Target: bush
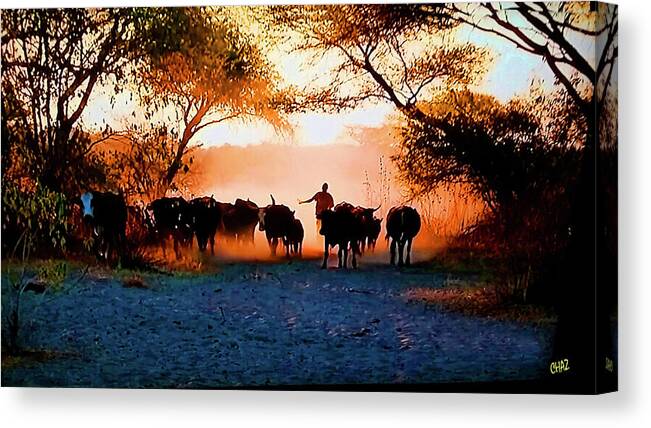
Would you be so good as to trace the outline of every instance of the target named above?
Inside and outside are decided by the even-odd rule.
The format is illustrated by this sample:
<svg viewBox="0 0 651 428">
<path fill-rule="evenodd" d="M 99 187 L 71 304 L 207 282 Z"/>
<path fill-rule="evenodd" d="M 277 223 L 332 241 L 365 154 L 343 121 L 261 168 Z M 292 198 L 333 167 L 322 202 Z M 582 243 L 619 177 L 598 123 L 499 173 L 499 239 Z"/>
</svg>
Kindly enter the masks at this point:
<svg viewBox="0 0 651 428">
<path fill-rule="evenodd" d="M 41 254 L 50 254 L 65 251 L 68 233 L 68 227 L 66 210 L 67 202 L 65 195 L 61 193 L 52 191 L 37 183 L 33 189 L 26 191 L 14 183 L 4 182 L 2 190 L 2 237 L 3 251 L 11 257 L 18 257 L 26 260 L 32 252 L 37 251 Z"/>
</svg>

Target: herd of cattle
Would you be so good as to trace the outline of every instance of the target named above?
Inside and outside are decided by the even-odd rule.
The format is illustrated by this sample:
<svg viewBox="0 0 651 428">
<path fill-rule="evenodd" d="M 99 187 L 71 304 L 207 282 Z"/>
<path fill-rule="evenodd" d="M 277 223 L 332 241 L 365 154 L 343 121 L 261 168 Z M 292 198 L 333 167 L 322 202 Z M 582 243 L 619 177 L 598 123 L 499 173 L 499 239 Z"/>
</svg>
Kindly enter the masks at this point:
<svg viewBox="0 0 651 428">
<path fill-rule="evenodd" d="M 215 251 L 215 236 L 220 235 L 223 240 L 253 245 L 256 225 L 265 234 L 272 256 L 276 255 L 280 242 L 284 248 L 286 257 L 301 256 L 304 231 L 301 221 L 295 217 L 295 212 L 285 205 L 277 204 L 271 195 L 271 204 L 261 207 L 249 200 L 238 199 L 233 203 L 218 202 L 212 197 L 201 197 L 187 201 L 180 197 L 164 197 L 153 201 L 145 207 L 128 206 L 122 196 L 113 193 L 92 191 L 83 193 L 78 200 L 84 225 L 92 231 L 98 256 L 108 259 L 113 255 L 119 258 L 129 237 L 137 236 L 139 240 L 160 246 L 165 257 L 167 244 L 171 239 L 176 257 L 180 259 L 183 248 L 191 248 L 195 238 L 200 252 L 206 251 L 209 244 L 212 255 Z M 324 237 L 324 252 L 322 268 L 326 268 L 331 247 L 338 247 L 338 266 L 346 269 L 349 251 L 352 255 L 352 267 L 357 268 L 357 257 L 367 248 L 373 250 L 380 234 L 382 219 L 376 218 L 374 214 L 379 208 L 366 208 L 343 202 L 319 215 L 320 225 L 319 233 Z M 390 263 L 394 265 L 398 250 L 398 266 L 404 263 L 409 265 L 412 241 L 421 228 L 420 216 L 414 208 L 406 206 L 396 206 L 388 212 L 386 222 L 386 240 L 391 239 Z"/>
</svg>

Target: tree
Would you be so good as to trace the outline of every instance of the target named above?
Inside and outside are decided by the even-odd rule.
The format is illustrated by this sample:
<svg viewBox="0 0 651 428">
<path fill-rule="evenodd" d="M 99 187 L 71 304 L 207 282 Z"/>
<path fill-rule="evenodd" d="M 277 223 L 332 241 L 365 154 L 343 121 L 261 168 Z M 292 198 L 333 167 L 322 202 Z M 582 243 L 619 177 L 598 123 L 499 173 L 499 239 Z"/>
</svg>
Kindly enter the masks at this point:
<svg viewBox="0 0 651 428">
<path fill-rule="evenodd" d="M 302 101 L 307 108 L 330 107 L 335 110 L 353 107 L 365 102 L 390 102 L 407 117 L 426 121 L 426 115 L 417 107 L 420 100 L 443 88 L 463 88 L 474 81 L 484 73 L 489 59 L 486 51 L 470 44 L 451 44 L 447 32 L 458 26 L 444 5 L 428 4 L 414 8 L 410 5 L 349 5 L 272 7 L 269 12 L 272 22 L 282 28 L 288 28 L 298 33 L 302 38 L 295 50 L 313 52 L 317 60 L 328 54 L 336 63 L 326 85 L 307 94 Z"/>
<path fill-rule="evenodd" d="M 595 121 L 604 110 L 618 55 L 618 16 L 617 9 L 611 5 L 599 5 L 595 2 L 560 2 L 556 3 L 534 2 L 506 4 L 483 3 L 466 7 L 455 7 L 458 19 L 474 27 L 502 38 L 512 43 L 520 50 L 541 57 L 547 64 L 559 82 L 563 86 L 589 122 L 587 145 L 594 145 Z M 581 53 L 577 46 L 577 40 L 587 39 L 595 43 L 595 51 Z"/>
<path fill-rule="evenodd" d="M 133 202 L 154 200 L 170 188 L 165 182 L 169 167 L 176 157 L 178 146 L 178 135 L 170 131 L 164 126 L 147 129 L 135 129 L 119 137 L 115 136 L 111 137 L 113 141 L 112 147 L 105 147 L 104 156 L 107 167 L 107 181 L 115 187 L 122 189 L 127 200 Z M 188 173 L 193 161 L 188 149 L 184 158 L 184 163 L 172 184 L 171 190 L 180 191 L 187 187 Z"/>
<path fill-rule="evenodd" d="M 557 268 L 565 274 L 553 280 L 559 284 L 556 292 L 564 296 L 556 301 L 559 317 L 555 350 L 555 356 L 575 359 L 577 369 L 568 380 L 571 385 L 575 377 L 591 380 L 597 375 L 600 382 L 605 379 L 612 381 L 617 377 L 604 371 L 605 358 L 613 358 L 609 334 L 611 330 L 609 319 L 617 300 L 616 173 L 616 125 L 612 81 L 618 58 L 618 13 L 616 5 L 593 2 L 538 3 L 516 3 L 500 6 L 489 2 L 456 9 L 460 20 L 511 42 L 518 48 L 543 59 L 580 110 L 586 124 L 577 183 L 569 192 L 573 201 L 569 229 L 572 234 L 564 259 Z M 581 53 L 575 41 L 585 39 L 594 44 L 594 51 Z M 600 341 L 591 332 L 595 332 L 594 319 L 603 335 Z"/>
<path fill-rule="evenodd" d="M 124 76 L 126 64 L 137 56 L 140 51 L 132 26 L 134 15 L 129 9 L 16 9 L 2 11 L 2 74 L 3 98 L 8 97 L 9 107 L 3 100 L 4 114 L 12 115 L 8 129 L 20 128 L 23 138 L 21 142 L 34 159 L 28 174 L 37 177 L 50 188 L 59 189 L 66 184 L 62 173 L 78 164 L 80 160 L 75 154 L 84 155 L 73 147 L 74 143 L 70 138 L 95 88 L 100 84 L 110 82 L 120 82 Z"/>
<path fill-rule="evenodd" d="M 412 196 L 420 197 L 442 185 L 464 184 L 482 198 L 489 209 L 494 212 L 510 207 L 513 201 L 524 198 L 525 194 L 544 190 L 546 183 L 558 183 L 567 179 L 566 169 L 575 166 L 576 146 L 582 143 L 584 121 L 577 117 L 576 108 L 561 90 L 547 95 L 537 88 L 532 88 L 531 94 L 503 103 L 488 95 L 474 93 L 468 90 L 443 93 L 428 102 L 423 102 L 421 108 L 428 117 L 428 123 L 410 119 L 402 128 L 400 151 L 394 158 L 404 183 L 408 185 Z"/>
<path fill-rule="evenodd" d="M 304 35 L 303 49 L 315 49 L 320 53 L 337 52 L 343 60 L 335 70 L 333 89 L 318 101 L 334 99 L 336 107 L 351 105 L 370 99 L 390 101 L 408 119 L 407 154 L 414 154 L 408 167 L 416 166 L 416 172 L 431 172 L 440 178 L 467 177 L 480 184 L 479 178 L 490 179 L 490 191 L 508 195 L 522 186 L 514 180 L 508 185 L 513 188 L 500 190 L 493 187 L 505 183 L 490 166 L 491 161 L 517 160 L 518 138 L 514 139 L 521 119 L 506 122 L 515 128 L 502 133 L 490 119 L 453 114 L 454 105 L 448 105 L 448 115 L 427 110 L 426 103 L 436 92 L 424 93 L 421 89 L 443 79 L 446 88 L 464 89 L 453 86 L 445 77 L 455 77 L 459 65 L 468 67 L 461 72 L 481 70 L 482 61 L 473 60 L 473 55 L 447 54 L 436 57 L 436 52 L 446 52 L 426 43 L 431 35 L 445 37 L 446 30 L 465 24 L 508 40 L 527 53 L 538 56 L 547 63 L 560 85 L 567 93 L 568 116 L 560 116 L 558 120 L 571 120 L 577 124 L 571 135 L 581 137 L 574 151 L 581 159 L 566 165 L 573 165 L 574 184 L 565 189 L 565 194 L 572 202 L 564 230 L 570 237 L 566 249 L 553 255 L 555 259 L 545 270 L 557 274 L 546 278 L 551 284 L 559 313 L 559 324 L 556 357 L 576 360 L 578 368 L 572 374 L 587 379 L 598 371 L 589 350 L 597 348 L 593 336 L 586 334 L 592 327 L 593 314 L 599 313 L 600 330 L 609 331 L 606 299 L 600 299 L 597 309 L 594 285 L 596 281 L 595 244 L 613 236 L 604 223 L 604 197 L 597 198 L 595 189 L 609 188 L 607 183 L 595 182 L 595 173 L 607 154 L 599 140 L 597 126 L 604 123 L 604 115 L 612 114 L 609 93 L 618 55 L 616 6 L 587 2 L 566 3 L 523 3 L 447 5 L 354 6 L 310 7 L 301 18 L 301 8 L 279 9 L 280 19 Z M 610 257 L 600 254 L 601 277 L 615 285 L 616 271 L 612 267 L 617 253 L 611 253 Z M 423 48 L 406 57 L 403 42 L 411 37 Z M 581 52 L 576 46 L 581 37 L 595 43 L 595 51 Z M 528 138 L 542 142 L 541 128 L 527 130 Z M 471 109 L 482 109 L 483 97 L 472 97 Z M 427 174 L 414 179 L 425 185 L 433 176 Z M 466 45 L 461 52 L 477 54 L 480 50 Z M 354 94 L 339 99 L 330 96 L 333 92 Z M 498 117 L 507 118 L 503 107 L 495 106 Z M 487 163 L 482 166 L 480 153 L 486 149 Z M 487 144 L 467 144 L 466 136 L 477 142 Z M 601 357 L 607 340 L 599 343 Z M 606 281 L 600 280 L 599 285 L 603 294 Z M 410 81 L 411 76 L 418 76 L 418 82 Z M 409 143 L 417 150 L 410 153 Z M 551 151 L 550 159 L 557 155 Z"/>
<path fill-rule="evenodd" d="M 241 32 L 220 8 L 186 8 L 178 11 L 182 15 L 177 46 L 154 57 L 150 63 L 140 71 L 139 76 L 143 91 L 143 104 L 153 106 L 155 112 L 171 107 L 178 120 L 178 127 L 173 130 L 178 135 L 174 149 L 174 155 L 170 160 L 158 191 L 158 196 L 162 196 L 172 184 L 177 174 L 184 166 L 183 159 L 190 149 L 193 137 L 204 128 L 237 119 L 243 120 L 261 118 L 278 127 L 284 126 L 284 120 L 275 104 L 278 93 L 276 86 L 277 77 L 252 39 Z"/>
</svg>

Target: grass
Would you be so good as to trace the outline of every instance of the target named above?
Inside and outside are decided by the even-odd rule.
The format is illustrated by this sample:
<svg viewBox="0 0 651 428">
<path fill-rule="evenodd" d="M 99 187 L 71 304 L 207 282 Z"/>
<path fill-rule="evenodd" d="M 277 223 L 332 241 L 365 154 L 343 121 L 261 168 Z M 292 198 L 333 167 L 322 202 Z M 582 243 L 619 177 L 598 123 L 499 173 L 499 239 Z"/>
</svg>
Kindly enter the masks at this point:
<svg viewBox="0 0 651 428">
<path fill-rule="evenodd" d="M 491 285 L 479 283 L 467 283 L 460 286 L 458 279 L 454 285 L 437 288 L 419 287 L 411 288 L 406 291 L 405 296 L 408 302 L 419 302 L 440 308 L 447 311 L 459 313 L 470 316 L 477 316 L 492 319 L 506 320 L 537 324 L 546 324 L 555 322 L 556 318 L 553 312 L 546 306 L 530 304 L 516 304 L 500 301 Z"/>
<path fill-rule="evenodd" d="M 125 288 L 129 288 L 148 289 L 150 288 L 145 281 L 140 275 L 132 275 L 126 277 L 122 279 L 122 283 Z"/>
<path fill-rule="evenodd" d="M 427 261 L 416 263 L 412 266 L 419 268 L 425 272 L 438 273 L 443 273 L 465 277 L 466 276 L 476 276 L 479 282 L 489 282 L 493 280 L 495 275 L 495 261 L 487 255 L 476 254 L 472 252 L 447 249 Z"/>
<path fill-rule="evenodd" d="M 31 366 L 52 360 L 58 358 L 66 358 L 78 355 L 73 352 L 63 352 L 50 350 L 30 349 L 23 349 L 15 354 L 11 354 L 4 352 L 2 353 L 1 364 L 3 370 L 19 367 Z"/>
</svg>

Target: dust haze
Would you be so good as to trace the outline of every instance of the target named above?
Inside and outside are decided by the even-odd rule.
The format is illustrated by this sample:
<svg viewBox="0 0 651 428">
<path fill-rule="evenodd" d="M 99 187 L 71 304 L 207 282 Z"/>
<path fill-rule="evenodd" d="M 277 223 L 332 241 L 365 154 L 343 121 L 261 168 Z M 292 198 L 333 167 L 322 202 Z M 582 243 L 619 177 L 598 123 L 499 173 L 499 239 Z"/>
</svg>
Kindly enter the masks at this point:
<svg viewBox="0 0 651 428">
<path fill-rule="evenodd" d="M 387 211 L 393 206 L 405 202 L 406 191 L 398 180 L 397 172 L 391 158 L 395 150 L 385 133 L 384 140 L 354 144 L 332 144 L 315 146 L 267 143 L 244 146 L 223 145 L 196 151 L 191 181 L 190 196 L 211 195 L 218 201 L 233 202 L 236 198 L 249 199 L 262 207 L 271 203 L 270 195 L 274 196 L 276 203 L 290 206 L 305 228 L 304 257 L 320 257 L 323 241 L 316 228 L 314 203 L 298 205 L 298 200 L 310 199 L 326 181 L 336 204 L 345 201 L 355 205 L 374 207 L 381 205 L 376 216 L 385 220 Z M 423 227 L 415 243 L 415 260 L 430 256 L 444 245 L 444 238 L 434 235 L 431 225 L 434 220 L 441 221 L 441 217 L 451 216 L 453 212 L 449 203 L 453 198 L 446 192 L 447 198 L 435 206 L 425 206 L 422 202 L 410 201 L 419 210 L 423 219 Z M 226 258 L 247 256 L 258 259 L 268 256 L 264 233 L 256 229 L 256 248 L 243 250 L 234 244 L 221 245 L 220 257 Z M 365 260 L 370 261 L 376 258 L 386 263 L 384 220 L 375 255 L 365 253 Z"/>
</svg>

